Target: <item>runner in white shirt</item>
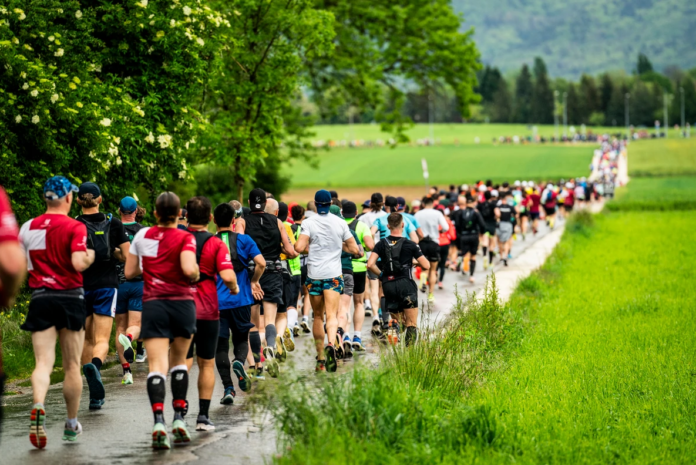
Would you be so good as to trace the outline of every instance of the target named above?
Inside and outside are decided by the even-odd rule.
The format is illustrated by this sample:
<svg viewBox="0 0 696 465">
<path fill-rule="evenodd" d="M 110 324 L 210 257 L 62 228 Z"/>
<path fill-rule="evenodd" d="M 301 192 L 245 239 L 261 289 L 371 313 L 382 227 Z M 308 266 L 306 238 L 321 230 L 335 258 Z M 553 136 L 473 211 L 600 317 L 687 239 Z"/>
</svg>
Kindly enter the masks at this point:
<svg viewBox="0 0 696 465">
<path fill-rule="evenodd" d="M 306 219 L 302 222 L 300 235 L 295 245 L 295 250 L 299 253 L 308 253 L 308 275 L 306 283 L 309 292 L 311 305 L 314 310 L 313 332 L 318 356 L 316 370 L 335 372 L 337 368 L 336 348 L 333 344 L 336 338 L 338 323 L 337 317 L 340 299 L 344 284 L 342 275 L 341 256 L 342 250 L 355 255 L 360 255 L 360 250 L 345 221 L 329 213 L 332 199 L 329 191 L 321 190 L 314 195 L 318 214 Z M 326 312 L 326 333 L 328 333 L 328 345 L 324 348 L 325 331 L 323 326 L 324 314 Z"/>
<path fill-rule="evenodd" d="M 429 303 L 434 303 L 434 291 L 437 279 L 437 264 L 439 260 L 439 233 L 448 231 L 449 226 L 443 214 L 433 208 L 433 199 L 429 197 L 424 197 L 422 201 L 421 208 L 415 215 L 415 217 L 419 223 L 424 236 L 419 243 L 422 253 L 430 263 L 430 267 L 427 275 L 429 292 L 428 299 Z"/>
</svg>

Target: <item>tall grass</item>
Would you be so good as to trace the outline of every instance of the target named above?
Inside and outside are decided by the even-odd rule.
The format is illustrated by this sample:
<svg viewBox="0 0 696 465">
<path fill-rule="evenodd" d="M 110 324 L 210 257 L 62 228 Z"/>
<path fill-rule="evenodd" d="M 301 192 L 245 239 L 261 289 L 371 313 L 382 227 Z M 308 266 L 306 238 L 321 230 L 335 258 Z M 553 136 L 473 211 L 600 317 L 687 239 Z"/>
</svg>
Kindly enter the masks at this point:
<svg viewBox="0 0 696 465">
<path fill-rule="evenodd" d="M 443 328 L 430 324 L 422 328 L 420 340 L 412 347 L 384 348 L 378 368 L 359 366 L 344 376 L 301 377 L 287 383 L 263 402 L 271 411 L 280 430 L 280 440 L 286 451 L 277 463 L 345 463 L 348 456 L 350 463 L 425 463 L 458 461 L 463 452 L 493 447 L 499 436 L 495 418 L 487 407 L 472 407 L 466 401 L 472 389 L 484 381 L 486 373 L 499 365 L 501 350 L 509 337 L 519 332 L 521 323 L 514 313 L 501 305 L 493 279 L 488 282 L 481 298 L 472 295 L 459 299 L 455 309 Z"/>
</svg>

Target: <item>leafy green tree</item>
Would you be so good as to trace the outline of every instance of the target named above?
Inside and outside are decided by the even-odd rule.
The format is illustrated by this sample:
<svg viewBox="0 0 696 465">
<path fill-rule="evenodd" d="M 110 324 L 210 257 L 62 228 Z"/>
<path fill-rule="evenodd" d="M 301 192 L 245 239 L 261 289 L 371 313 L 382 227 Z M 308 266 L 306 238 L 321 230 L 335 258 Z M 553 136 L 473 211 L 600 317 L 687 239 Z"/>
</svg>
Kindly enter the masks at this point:
<svg viewBox="0 0 696 465">
<path fill-rule="evenodd" d="M 661 74 L 654 71 L 650 71 L 644 73 L 640 75 L 640 80 L 646 83 L 652 83 L 660 87 L 664 91 L 671 94 L 673 91 L 672 81 L 667 77 Z"/>
<path fill-rule="evenodd" d="M 503 77 L 498 68 L 487 65 L 480 74 L 479 85 L 476 90 L 481 96 L 481 102 L 485 104 L 493 101 L 494 95 L 498 88 Z"/>
<path fill-rule="evenodd" d="M 578 94 L 576 86 L 574 83 L 569 83 L 567 91 L 567 99 L 566 103 L 567 107 L 567 116 L 569 124 L 581 124 L 580 102 L 580 98 Z"/>
<path fill-rule="evenodd" d="M 652 126 L 656 118 L 656 111 L 661 107 L 662 101 L 661 92 L 657 94 L 652 92 L 648 85 L 639 80 L 634 83 L 630 93 L 630 114 L 631 124 L 636 125 L 641 125 Z"/>
<path fill-rule="evenodd" d="M 504 79 L 499 82 L 498 88 L 493 97 L 493 101 L 490 107 L 491 121 L 495 122 L 504 123 L 511 122 L 513 109 L 512 101 L 512 97 L 508 89 L 508 85 Z"/>
<path fill-rule="evenodd" d="M 514 112 L 514 122 L 527 124 L 532 123 L 531 116 L 531 105 L 534 89 L 528 65 L 524 64 L 522 67 L 521 72 L 516 81 Z"/>
<path fill-rule="evenodd" d="M 532 98 L 530 110 L 531 114 L 531 121 L 537 124 L 553 124 L 554 120 L 554 111 L 555 105 L 553 92 L 551 88 L 545 64 L 542 59 L 537 57 L 535 60 L 534 71 L 535 78 Z"/>
<path fill-rule="evenodd" d="M 652 72 L 653 68 L 652 64 L 646 55 L 642 53 L 639 53 L 637 61 L 636 72 L 638 75 L 642 75 L 643 73 Z"/>
<path fill-rule="evenodd" d="M 388 2 L 376 2 L 369 0 L 315 0 L 315 8 L 334 14 L 334 53 L 316 58 L 307 63 L 313 98 L 319 106 L 323 116 L 335 113 L 347 105 L 358 108 L 360 112 L 373 109 L 384 130 L 394 132 L 397 140 L 407 140 L 403 131 L 410 121 L 401 111 L 405 98 L 405 92 L 401 84 L 405 81 L 411 82 L 420 88 L 428 88 L 442 82 L 454 91 L 462 117 L 469 117 L 469 105 L 479 99 L 475 92 L 478 51 L 471 37 L 473 31 L 461 32 L 461 18 L 453 10 L 449 0 L 395 0 Z"/>
<path fill-rule="evenodd" d="M 332 50 L 334 18 L 331 14 L 314 8 L 312 0 L 290 0 L 283 2 L 269 2 L 265 0 L 246 0 L 230 3 L 220 0 L 214 4 L 229 14 L 235 43 L 222 50 L 222 69 L 213 77 L 201 103 L 202 112 L 210 122 L 210 129 L 202 138 L 199 162 L 231 168 L 231 182 L 237 193 L 237 198 L 243 199 L 243 191 L 246 183 L 254 180 L 260 168 L 267 164 L 271 155 L 276 169 L 280 169 L 280 161 L 297 156 L 305 156 L 310 147 L 306 140 L 311 118 L 302 116 L 292 103 L 305 82 L 302 78 L 302 70 L 306 63 L 321 59 Z"/>
<path fill-rule="evenodd" d="M 8 191 L 20 221 L 37 214 L 44 208 L 39 189 L 46 178 L 58 174 L 66 175 L 75 182 L 94 180 L 102 186 L 107 208 L 114 208 L 118 199 L 143 184 L 149 194 L 154 194 L 172 178 L 186 178 L 188 149 L 205 125 L 197 111 L 188 105 L 204 82 L 220 42 L 228 42 L 226 17 L 212 10 L 205 1 L 181 0 L 173 4 L 153 3 L 143 0 L 126 3 L 82 2 L 75 0 L 9 0 L 0 10 L 0 60 L 3 72 L 0 76 L 0 182 Z"/>
<path fill-rule="evenodd" d="M 620 85 L 615 85 L 613 88 L 611 98 L 605 114 L 605 124 L 615 126 L 624 126 L 625 122 L 625 96 L 629 91 L 624 82 Z"/>
<path fill-rule="evenodd" d="M 607 114 L 609 107 L 614 88 L 614 84 L 611 77 L 609 73 L 605 73 L 601 76 L 600 91 L 599 89 L 600 97 L 600 111 Z"/>
<path fill-rule="evenodd" d="M 600 110 L 600 99 L 594 79 L 590 76 L 583 74 L 581 78 L 579 89 L 579 105 L 578 109 L 579 123 L 588 124 L 590 116 L 592 113 Z"/>
</svg>

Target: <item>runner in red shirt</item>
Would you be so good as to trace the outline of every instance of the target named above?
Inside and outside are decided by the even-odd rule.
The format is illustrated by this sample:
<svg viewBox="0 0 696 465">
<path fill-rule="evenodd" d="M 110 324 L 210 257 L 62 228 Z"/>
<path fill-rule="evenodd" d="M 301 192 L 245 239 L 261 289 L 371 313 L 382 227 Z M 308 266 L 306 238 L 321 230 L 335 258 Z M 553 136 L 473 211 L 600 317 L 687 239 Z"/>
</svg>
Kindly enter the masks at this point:
<svg viewBox="0 0 696 465">
<path fill-rule="evenodd" d="M 210 201 L 205 197 L 193 197 L 186 204 L 188 224 L 188 231 L 196 237 L 198 263 L 200 268 L 200 279 L 191 287 L 196 305 L 196 333 L 190 346 L 187 357 L 187 368 L 191 370 L 195 346 L 199 371 L 198 383 L 199 397 L 199 413 L 196 423 L 196 431 L 211 431 L 216 428 L 209 418 L 209 409 L 215 382 L 214 366 L 220 327 L 220 315 L 215 277 L 217 273 L 233 295 L 239 292 L 229 250 L 222 240 L 207 231 L 207 227 L 210 220 L 212 207 Z"/>
<path fill-rule="evenodd" d="M 186 357 L 192 338 L 196 331 L 196 310 L 191 284 L 199 279 L 199 268 L 196 262 L 196 238 L 188 232 L 176 228 L 180 207 L 179 197 L 170 192 L 164 192 L 157 198 L 155 213 L 158 222 L 156 226 L 141 229 L 133 239 L 126 262 L 125 275 L 128 280 L 134 278 L 142 273 L 144 282 L 141 336 L 144 340 L 148 353 L 150 371 L 147 382 L 147 387 L 155 422 L 152 435 L 154 449 L 170 449 L 170 444 L 166 431 L 163 413 L 164 409 L 166 372 L 170 370 L 173 405 L 175 412 L 172 428 L 175 444 L 186 444 L 190 442 L 190 436 L 183 418 L 186 407 L 186 397 L 188 386 L 188 372 Z"/>
<path fill-rule="evenodd" d="M 74 193 L 79 189 L 63 176 L 54 176 L 47 181 L 43 190 L 47 208 L 46 213 L 25 223 L 21 228 L 19 237 L 26 250 L 29 274 L 29 284 L 32 294 L 27 316 L 22 329 L 31 332 L 36 364 L 31 380 L 35 405 L 31 413 L 30 441 L 36 448 L 45 448 L 47 440 L 44 424 L 46 415 L 44 403 L 55 361 L 55 349 L 57 337 L 60 341 L 65 376 L 63 390 L 68 416 L 65 426 L 63 440 L 75 441 L 82 430 L 77 415 L 82 389 L 82 379 L 80 371 L 80 361 L 85 335 L 86 311 L 85 307 L 82 272 L 93 263 L 95 256 L 94 250 L 87 250 L 87 231 L 85 225 L 67 216 L 70 211 Z"/>
<path fill-rule="evenodd" d="M 538 231 L 538 221 L 540 217 L 541 196 L 538 191 L 538 189 L 534 189 L 527 197 L 527 205 L 530 215 L 532 222 L 532 226 L 533 234 L 536 235 Z"/>
<path fill-rule="evenodd" d="M 23 251 L 19 244 L 17 224 L 8 199 L 2 187 L 0 187 L 0 308 L 11 308 L 14 304 L 15 297 L 24 279 L 26 272 L 26 259 Z M 2 394 L 4 390 L 4 372 L 2 362 L 2 338 L 0 332 L 0 408 L 2 404 Z"/>
</svg>

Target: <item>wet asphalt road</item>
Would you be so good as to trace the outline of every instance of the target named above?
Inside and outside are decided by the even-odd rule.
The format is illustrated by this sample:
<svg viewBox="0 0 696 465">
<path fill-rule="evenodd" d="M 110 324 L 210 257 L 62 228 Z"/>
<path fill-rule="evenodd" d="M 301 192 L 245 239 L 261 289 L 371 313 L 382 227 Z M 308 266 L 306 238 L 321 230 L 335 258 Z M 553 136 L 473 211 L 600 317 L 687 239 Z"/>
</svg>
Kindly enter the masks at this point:
<svg viewBox="0 0 696 465">
<path fill-rule="evenodd" d="M 267 463 L 277 450 L 272 419 L 252 416 L 251 412 L 244 408 L 247 398 L 243 392 L 238 392 L 233 406 L 223 406 L 218 403 L 224 392 L 218 375 L 210 409 L 210 417 L 217 427 L 215 432 L 195 432 L 195 419 L 198 410 L 197 381 L 198 370 L 195 364 L 190 376 L 189 393 L 191 408 L 187 418 L 192 437 L 191 445 L 155 452 L 151 450 L 152 417 L 145 385 L 148 370 L 147 363 L 132 365 L 135 384 L 128 386 L 120 385 L 121 367 L 117 365 L 102 373 L 107 392 L 106 402 L 101 410 L 94 412 L 88 411 L 88 391 L 85 383 L 78 417 L 85 431 L 75 443 L 61 441 L 65 410 L 60 384 L 50 388 L 46 401 L 48 445 L 44 450 L 34 450 L 28 439 L 29 414 L 32 404 L 31 394 L 4 397 L 5 417 L 0 435 L 0 465 L 23 464 L 99 464 L 120 465 L 175 463 L 235 464 Z M 436 302 L 431 309 L 431 322 L 441 320 L 448 314 L 456 300 L 453 291 L 456 284 L 460 292 L 481 290 L 488 272 L 484 272 L 480 255 L 476 273 L 476 284 L 472 285 L 458 273 L 448 272 L 445 278 L 445 289 L 435 291 Z M 310 335 L 302 335 L 296 339 L 297 350 L 289 355 L 287 364 L 281 365 L 281 377 L 276 381 L 267 376 L 266 382 L 282 385 L 282 372 L 289 370 L 312 372 L 314 367 L 313 341 Z M 370 336 L 371 318 L 366 318 L 362 333 L 367 343 L 367 353 L 343 364 L 338 373 L 347 370 L 356 363 L 373 363 L 378 361 L 377 347 Z M 514 241 L 512 254 L 514 258 L 547 233 L 544 225 L 537 237 L 527 236 L 526 241 Z M 170 422 L 173 415 L 171 407 L 171 393 L 168 380 L 165 417 Z M 420 293 L 421 304 L 426 295 Z M 495 271 L 501 268 L 502 264 L 496 264 Z"/>
</svg>

